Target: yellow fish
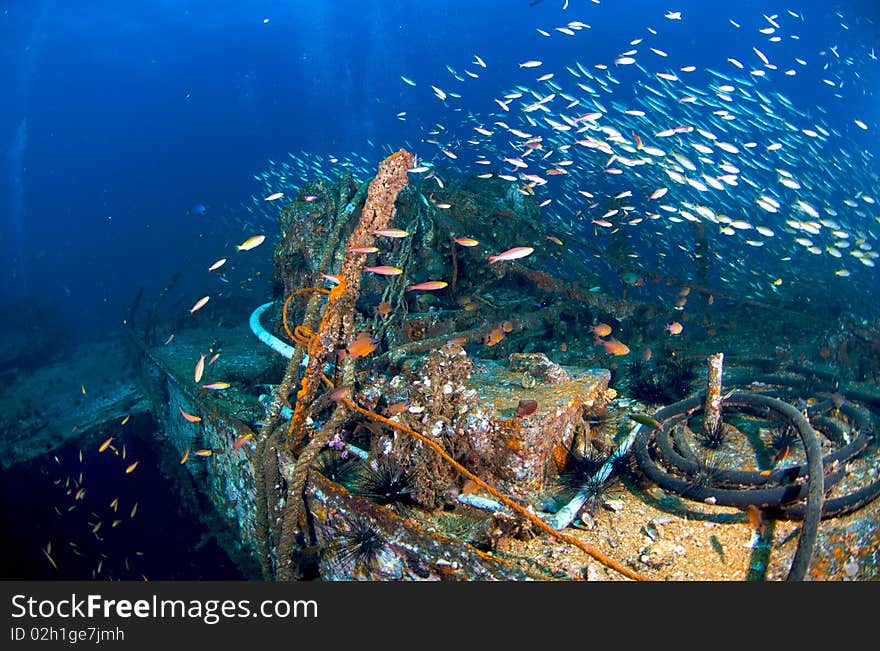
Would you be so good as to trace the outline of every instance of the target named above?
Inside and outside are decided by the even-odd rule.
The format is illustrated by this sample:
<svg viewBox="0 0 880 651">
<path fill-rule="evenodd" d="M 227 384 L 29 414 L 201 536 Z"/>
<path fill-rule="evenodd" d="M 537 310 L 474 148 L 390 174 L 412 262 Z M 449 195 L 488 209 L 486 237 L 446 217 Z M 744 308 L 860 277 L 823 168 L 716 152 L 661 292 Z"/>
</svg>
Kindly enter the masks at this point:
<svg viewBox="0 0 880 651">
<path fill-rule="evenodd" d="M 251 250 L 257 247 L 265 241 L 265 235 L 257 235 L 249 238 L 244 242 L 236 247 L 238 251 L 244 251 Z"/>
</svg>

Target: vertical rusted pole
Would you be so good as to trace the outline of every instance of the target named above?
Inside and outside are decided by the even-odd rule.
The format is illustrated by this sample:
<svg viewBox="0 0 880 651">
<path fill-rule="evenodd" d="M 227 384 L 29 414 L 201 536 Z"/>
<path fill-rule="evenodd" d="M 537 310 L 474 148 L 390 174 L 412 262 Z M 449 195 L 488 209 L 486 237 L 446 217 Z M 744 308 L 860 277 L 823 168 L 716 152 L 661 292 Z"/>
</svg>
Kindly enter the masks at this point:
<svg viewBox="0 0 880 651">
<path fill-rule="evenodd" d="M 703 423 L 703 432 L 707 437 L 717 434 L 722 426 L 721 407 L 721 392 L 723 353 L 718 353 L 708 357 L 708 370 L 707 389 L 705 403 L 705 415 Z"/>
</svg>

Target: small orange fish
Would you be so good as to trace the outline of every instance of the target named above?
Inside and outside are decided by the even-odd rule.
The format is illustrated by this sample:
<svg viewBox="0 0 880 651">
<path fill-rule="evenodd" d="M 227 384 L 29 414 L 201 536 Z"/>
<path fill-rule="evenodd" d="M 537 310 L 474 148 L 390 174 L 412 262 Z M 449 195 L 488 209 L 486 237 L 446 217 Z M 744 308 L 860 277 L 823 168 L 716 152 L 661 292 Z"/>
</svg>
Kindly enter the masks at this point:
<svg viewBox="0 0 880 651">
<path fill-rule="evenodd" d="M 125 474 L 129 474 L 135 470 L 139 462 L 140 461 L 136 461 L 131 464 L 125 469 Z"/>
<path fill-rule="evenodd" d="M 187 413 L 181 408 L 183 407 L 179 407 L 180 413 L 188 422 L 195 423 L 199 422 L 203 419 L 201 417 Z"/>
<path fill-rule="evenodd" d="M 534 247 L 515 247 L 496 255 L 489 256 L 488 260 L 490 265 L 500 261 L 505 261 L 519 259 L 528 256 L 534 252 Z"/>
<path fill-rule="evenodd" d="M 196 302 L 190 310 L 190 315 L 202 308 L 210 300 L 210 296 L 204 296 Z"/>
<path fill-rule="evenodd" d="M 215 382 L 213 383 L 200 385 L 202 389 L 213 390 L 223 390 L 229 388 L 232 384 L 225 382 Z"/>
<path fill-rule="evenodd" d="M 179 463 L 181 465 L 185 464 L 189 456 L 190 451 L 189 448 L 187 448 L 181 459 Z"/>
<path fill-rule="evenodd" d="M 643 145 L 642 139 L 638 136 L 634 130 L 630 132 L 632 133 L 632 135 L 635 140 L 637 147 L 637 149 L 642 149 Z"/>
<path fill-rule="evenodd" d="M 707 300 L 707 304 L 711 306 L 712 305 L 714 304 L 714 295 L 709 295 Z"/>
<path fill-rule="evenodd" d="M 513 331 L 514 327 L 514 323 L 508 320 L 506 320 L 502 322 L 501 327 L 504 332 L 505 333 L 509 333 Z"/>
<path fill-rule="evenodd" d="M 473 247 L 478 245 L 479 241 L 475 239 L 471 238 L 463 237 L 455 237 L 454 242 L 462 246 L 467 247 Z"/>
<path fill-rule="evenodd" d="M 233 451 L 237 452 L 247 440 L 253 438 L 253 433 L 247 433 L 238 438 L 235 442 L 233 446 Z"/>
<path fill-rule="evenodd" d="M 205 366 L 205 355 L 201 354 L 199 359 L 196 364 L 194 372 L 194 379 L 196 383 L 200 382 L 202 378 Z"/>
<path fill-rule="evenodd" d="M 403 273 L 403 270 L 397 267 L 382 265 L 378 266 L 364 267 L 364 271 L 371 272 L 380 275 L 398 275 Z"/>
<path fill-rule="evenodd" d="M 405 401 L 401 401 L 387 406 L 383 411 L 383 415 L 387 417 L 393 416 L 397 414 L 401 413 L 407 410 L 409 406 L 409 403 Z"/>
<path fill-rule="evenodd" d="M 347 250 L 348 252 L 368 254 L 366 253 L 374 253 L 379 251 L 378 247 L 372 246 L 355 246 L 353 247 L 348 247 Z"/>
<path fill-rule="evenodd" d="M 338 285 L 340 283 L 340 279 L 339 276 L 335 275 L 328 274 L 322 273 L 321 276 L 328 281 Z"/>
<path fill-rule="evenodd" d="M 650 360 L 652 356 L 652 350 L 648 347 L 644 352 L 644 353 L 643 357 L 645 362 L 650 361 Z"/>
<path fill-rule="evenodd" d="M 505 334 L 503 329 L 499 326 L 492 330 L 484 336 L 484 344 L 491 347 L 497 344 L 504 339 Z"/>
<path fill-rule="evenodd" d="M 208 366 L 212 365 L 219 357 L 221 352 L 217 352 L 211 357 L 207 363 Z"/>
<path fill-rule="evenodd" d="M 194 452 L 195 455 L 200 457 L 204 457 L 211 456 L 213 452 L 211 449 L 201 449 Z"/>
<path fill-rule="evenodd" d="M 671 336 L 672 335 L 678 335 L 683 331 L 683 327 L 681 323 L 675 321 L 665 326 L 664 330 L 669 332 Z"/>
<path fill-rule="evenodd" d="M 100 445 L 98 449 L 99 453 L 104 452 L 110 445 L 114 437 L 111 436 L 111 437 L 106 440 Z"/>
<path fill-rule="evenodd" d="M 378 340 L 374 339 L 368 332 L 362 330 L 358 335 L 347 347 L 347 351 L 352 357 L 356 359 L 372 353 L 378 347 Z"/>
<path fill-rule="evenodd" d="M 608 354 L 617 355 L 625 355 L 630 352 L 630 348 L 625 344 L 613 338 L 612 339 L 605 341 L 598 339 L 594 342 L 597 345 L 602 345 Z"/>
<path fill-rule="evenodd" d="M 547 236 L 547 239 L 556 244 L 563 247 L 563 243 L 558 237 L 550 235 L 551 236 Z"/>
<path fill-rule="evenodd" d="M 50 554 L 46 549 L 42 548 L 41 549 L 46 557 L 53 567 L 57 571 L 58 567 L 56 563 Z"/>
<path fill-rule="evenodd" d="M 604 337 L 609 335 L 612 331 L 611 326 L 603 323 L 599 323 L 592 327 L 589 331 L 600 337 Z"/>
<path fill-rule="evenodd" d="M 375 235 L 378 236 L 394 238 L 401 238 L 406 237 L 410 234 L 407 231 L 399 229 L 378 229 L 371 232 Z"/>
<path fill-rule="evenodd" d="M 120 425 L 123 426 L 129 421 L 130 417 L 130 415 L 126 415 L 121 422 Z"/>
<path fill-rule="evenodd" d="M 379 314 L 383 316 L 389 314 L 392 310 L 392 306 L 388 303 L 383 301 L 379 303 L 376 309 Z"/>
<path fill-rule="evenodd" d="M 74 499 L 79 500 L 83 497 L 85 493 L 85 489 L 84 488 L 80 488 L 77 492 Z"/>
<path fill-rule="evenodd" d="M 439 290 L 448 286 L 448 283 L 444 281 L 428 281 L 408 286 L 405 291 L 416 291 L 414 290 L 429 291 Z"/>
<path fill-rule="evenodd" d="M 591 222 L 601 227 L 608 228 L 610 228 L 614 226 L 614 224 L 606 220 L 600 219 L 592 219 Z"/>
</svg>

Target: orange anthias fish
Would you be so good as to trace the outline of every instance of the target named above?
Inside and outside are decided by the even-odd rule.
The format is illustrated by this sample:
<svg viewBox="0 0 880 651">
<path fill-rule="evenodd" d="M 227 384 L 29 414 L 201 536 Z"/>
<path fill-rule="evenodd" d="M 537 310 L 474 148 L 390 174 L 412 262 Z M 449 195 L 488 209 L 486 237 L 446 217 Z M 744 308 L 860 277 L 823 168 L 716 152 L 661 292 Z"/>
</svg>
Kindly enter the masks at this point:
<svg viewBox="0 0 880 651">
<path fill-rule="evenodd" d="M 378 247 L 372 246 L 353 246 L 347 248 L 347 252 L 360 253 L 374 253 L 379 251 Z"/>
<path fill-rule="evenodd" d="M 182 465 L 185 464 L 189 456 L 190 451 L 189 448 L 187 448 L 181 459 L 179 463 Z"/>
<path fill-rule="evenodd" d="M 381 229 L 373 230 L 372 233 L 377 236 L 387 237 L 394 238 L 401 238 L 406 237 L 410 234 L 407 231 L 399 229 L 392 229 Z"/>
<path fill-rule="evenodd" d="M 233 446 L 233 451 L 237 452 L 247 440 L 252 439 L 254 435 L 251 433 L 247 433 L 238 438 L 235 442 Z"/>
<path fill-rule="evenodd" d="M 205 355 L 202 353 L 195 367 L 194 374 L 194 379 L 197 384 L 202 378 L 205 366 Z"/>
<path fill-rule="evenodd" d="M 612 331 L 611 326 L 603 323 L 598 323 L 589 330 L 600 337 L 604 337 L 609 335 Z"/>
<path fill-rule="evenodd" d="M 594 342 L 597 345 L 602 345 L 608 354 L 617 355 L 625 355 L 630 352 L 630 348 L 625 344 L 613 338 L 612 339 L 605 341 L 598 339 Z"/>
<path fill-rule="evenodd" d="M 380 275 L 398 275 L 403 273 L 402 269 L 396 267 L 380 265 L 378 266 L 364 267 L 364 271 L 371 272 Z"/>
<path fill-rule="evenodd" d="M 466 237 L 455 237 L 453 241 L 461 246 L 468 247 L 473 247 L 478 245 L 479 241 L 475 239 Z"/>
<path fill-rule="evenodd" d="M 108 448 L 114 437 L 110 437 L 101 444 L 98 449 L 99 453 L 104 451 Z"/>
<path fill-rule="evenodd" d="M 362 330 L 358 335 L 348 346 L 347 349 L 348 353 L 355 359 L 365 356 L 373 352 L 378 347 L 378 340 L 374 339 L 368 332 Z"/>
<path fill-rule="evenodd" d="M 440 290 L 448 286 L 448 283 L 444 281 L 428 281 L 421 283 L 411 285 L 406 288 L 406 291 L 413 291 L 417 290 L 426 291 Z"/>
<path fill-rule="evenodd" d="M 204 457 L 211 456 L 213 452 L 211 449 L 201 449 L 194 452 L 196 456 Z"/>
<path fill-rule="evenodd" d="M 203 419 L 201 417 L 187 413 L 181 408 L 183 407 L 179 407 L 180 413 L 188 422 L 195 423 L 199 422 Z"/>
<path fill-rule="evenodd" d="M 230 383 L 224 382 L 215 382 L 213 383 L 201 385 L 201 389 L 214 390 L 223 390 L 228 388 L 231 386 Z"/>
<path fill-rule="evenodd" d="M 125 469 L 125 474 L 129 474 L 134 471 L 137 466 L 139 462 L 140 461 L 136 461 L 131 464 Z"/>
<path fill-rule="evenodd" d="M 557 237 L 555 236 L 549 235 L 548 234 L 547 239 L 556 244 L 560 246 L 563 246 L 563 242 Z"/>
<path fill-rule="evenodd" d="M 637 149 L 642 149 L 643 145 L 642 139 L 637 135 L 635 131 L 631 131 L 633 137 L 634 137 L 637 147 Z"/>
<path fill-rule="evenodd" d="M 500 261 L 504 261 L 517 259 L 525 257 L 534 252 L 534 247 L 515 247 L 496 255 L 489 256 L 488 260 L 490 265 Z"/>
</svg>

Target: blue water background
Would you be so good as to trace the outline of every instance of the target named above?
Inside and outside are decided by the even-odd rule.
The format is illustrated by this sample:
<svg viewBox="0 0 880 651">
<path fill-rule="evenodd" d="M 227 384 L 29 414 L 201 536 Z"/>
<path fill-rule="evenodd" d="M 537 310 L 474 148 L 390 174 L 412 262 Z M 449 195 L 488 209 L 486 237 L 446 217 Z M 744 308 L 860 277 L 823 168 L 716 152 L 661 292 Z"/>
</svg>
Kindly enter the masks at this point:
<svg viewBox="0 0 880 651">
<path fill-rule="evenodd" d="M 661 34 L 651 43 L 670 52 L 668 67 L 693 64 L 728 71 L 727 56 L 748 57 L 767 16 L 796 10 L 807 19 L 794 30 L 802 39 L 774 45 L 775 58 L 809 55 L 811 64 L 791 79 L 776 73 L 772 87 L 806 110 L 820 106 L 858 146 L 875 151 L 880 118 L 877 62 L 866 59 L 867 48 L 880 44 L 878 2 L 732 2 L 572 1 L 564 13 L 563 0 L 445 1 L 228 2 L 195 0 L 54 2 L 23 0 L 3 3 L 0 12 L 0 212 L 0 306 L 21 298 L 48 306 L 72 336 L 102 336 L 117 330 L 138 286 L 151 298 L 176 270 L 184 273 L 177 300 L 182 302 L 211 291 L 236 292 L 235 285 L 206 287 L 203 269 L 251 233 L 229 226 L 263 185 L 253 178 L 268 162 L 299 151 L 339 155 L 358 152 L 379 160 L 367 141 L 396 148 L 406 143 L 422 153 L 436 154 L 436 147 L 420 144 L 435 123 L 456 124 L 467 111 L 488 115 L 498 108 L 492 99 L 518 83 L 536 85 L 516 64 L 537 57 L 561 79 L 565 65 L 608 63 L 651 26 Z M 844 86 L 838 99 L 820 83 L 822 59 L 834 67 L 848 64 L 818 51 L 837 45 L 842 55 L 857 58 L 861 83 Z M 549 29 L 579 19 L 593 27 L 574 38 L 541 36 L 535 28 Z M 430 84 L 461 94 L 461 114 L 449 110 L 431 93 Z M 268 295 L 268 280 L 248 284 L 255 306 Z M 445 66 L 480 73 L 465 83 L 453 79 Z M 272 252 L 267 246 L 253 264 L 268 271 Z M 682 11 L 683 21 L 665 20 L 667 10 Z M 864 133 L 852 126 L 856 117 L 873 127 Z M 486 71 L 471 64 L 476 53 L 488 63 Z M 186 214 L 199 202 L 206 207 L 204 214 Z M 627 98 L 623 85 L 607 100 Z M 417 81 L 416 89 L 402 83 L 400 74 Z M 741 22 L 742 30 L 731 29 L 728 17 Z M 394 116 L 406 110 L 405 123 Z"/>
</svg>

